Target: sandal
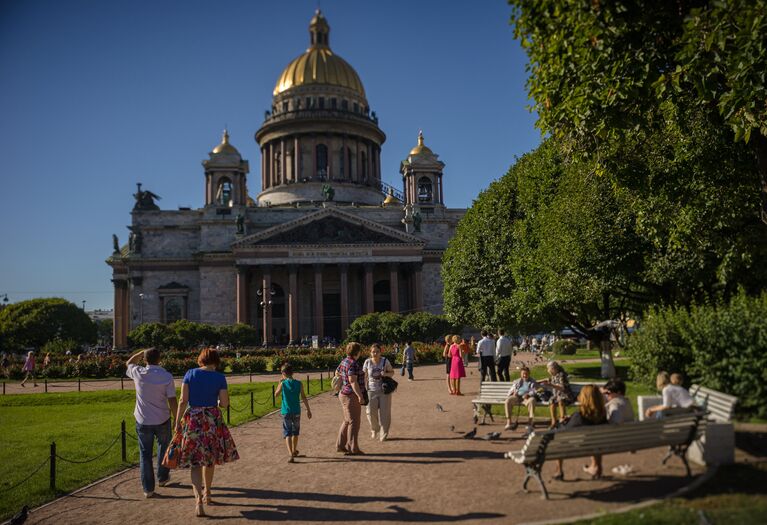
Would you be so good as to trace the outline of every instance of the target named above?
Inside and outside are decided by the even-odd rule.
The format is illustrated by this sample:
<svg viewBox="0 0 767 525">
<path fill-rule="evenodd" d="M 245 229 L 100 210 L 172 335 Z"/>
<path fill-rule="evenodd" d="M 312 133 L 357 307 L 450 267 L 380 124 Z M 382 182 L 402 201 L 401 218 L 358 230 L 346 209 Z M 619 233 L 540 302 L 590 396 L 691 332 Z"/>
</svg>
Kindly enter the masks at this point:
<svg viewBox="0 0 767 525">
<path fill-rule="evenodd" d="M 212 505 L 216 504 L 212 501 L 211 493 L 210 489 L 205 488 L 207 489 L 204 489 L 204 493 L 202 498 L 203 502 L 207 505 Z"/>
<path fill-rule="evenodd" d="M 205 517 L 206 515 L 204 509 L 202 498 L 196 500 L 195 513 L 196 517 Z"/>
</svg>

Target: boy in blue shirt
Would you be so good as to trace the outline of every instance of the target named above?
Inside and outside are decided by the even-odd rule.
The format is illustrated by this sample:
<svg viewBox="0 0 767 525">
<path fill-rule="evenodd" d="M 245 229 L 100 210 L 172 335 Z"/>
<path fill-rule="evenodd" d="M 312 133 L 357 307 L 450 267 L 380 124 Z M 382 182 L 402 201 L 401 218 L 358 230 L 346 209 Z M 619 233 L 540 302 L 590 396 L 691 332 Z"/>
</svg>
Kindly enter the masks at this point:
<svg viewBox="0 0 767 525">
<path fill-rule="evenodd" d="M 293 379 L 293 371 L 292 367 L 289 363 L 285 363 L 281 368 L 282 378 L 275 392 L 275 395 L 282 395 L 281 412 L 283 423 L 283 436 L 285 439 L 289 454 L 288 462 L 293 463 L 295 458 L 299 453 L 297 448 L 298 438 L 300 430 L 300 421 L 301 415 L 300 400 L 304 403 L 308 418 L 311 419 L 312 415 L 302 384 L 299 380 Z"/>
</svg>

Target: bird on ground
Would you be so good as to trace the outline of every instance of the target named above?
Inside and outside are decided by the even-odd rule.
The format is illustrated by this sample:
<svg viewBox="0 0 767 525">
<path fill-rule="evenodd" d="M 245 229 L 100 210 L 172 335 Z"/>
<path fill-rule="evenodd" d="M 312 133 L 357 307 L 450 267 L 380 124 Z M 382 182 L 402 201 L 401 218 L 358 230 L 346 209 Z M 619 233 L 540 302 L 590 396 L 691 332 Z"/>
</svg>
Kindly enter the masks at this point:
<svg viewBox="0 0 767 525">
<path fill-rule="evenodd" d="M 501 432 L 492 432 L 483 436 L 482 439 L 487 440 L 493 440 L 497 439 L 501 436 Z"/>
<path fill-rule="evenodd" d="M 465 439 L 472 439 L 476 436 L 477 430 L 477 429 L 475 426 L 473 430 L 468 432 L 462 436 L 464 440 Z"/>
<path fill-rule="evenodd" d="M 445 411 L 442 405 L 438 403 L 436 405 L 436 410 L 440 412 L 444 412 Z"/>
<path fill-rule="evenodd" d="M 26 522 L 28 515 L 29 509 L 27 505 L 24 505 L 20 511 L 9 520 L 10 525 L 20 525 Z"/>
</svg>

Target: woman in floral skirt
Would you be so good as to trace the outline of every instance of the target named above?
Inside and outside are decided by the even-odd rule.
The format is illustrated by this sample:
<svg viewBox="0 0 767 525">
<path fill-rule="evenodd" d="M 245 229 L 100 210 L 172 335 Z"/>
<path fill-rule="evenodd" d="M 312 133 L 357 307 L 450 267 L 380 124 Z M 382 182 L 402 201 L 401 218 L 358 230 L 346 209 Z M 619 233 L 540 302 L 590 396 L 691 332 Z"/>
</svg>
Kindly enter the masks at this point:
<svg viewBox="0 0 767 525">
<path fill-rule="evenodd" d="M 215 349 L 204 349 L 197 358 L 199 368 L 188 370 L 183 379 L 176 423 L 176 433 L 181 436 L 178 448 L 178 468 L 191 468 L 191 478 L 196 504 L 195 511 L 197 516 L 205 516 L 203 504 L 212 505 L 211 490 L 215 466 L 240 459 L 237 450 L 230 433 L 223 420 L 220 408 L 227 408 L 229 401 L 226 378 L 222 373 L 215 371 L 221 360 Z"/>
</svg>

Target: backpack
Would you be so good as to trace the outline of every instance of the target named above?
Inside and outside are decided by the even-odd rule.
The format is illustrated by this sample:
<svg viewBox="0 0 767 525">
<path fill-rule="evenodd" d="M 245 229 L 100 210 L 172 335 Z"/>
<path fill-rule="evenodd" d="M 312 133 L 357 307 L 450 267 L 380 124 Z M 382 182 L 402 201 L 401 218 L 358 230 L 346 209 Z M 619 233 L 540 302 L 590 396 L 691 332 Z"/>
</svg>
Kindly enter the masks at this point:
<svg viewBox="0 0 767 525">
<path fill-rule="evenodd" d="M 331 380 L 331 386 L 333 390 L 337 395 L 340 391 L 343 385 L 343 380 L 337 367 L 335 374 Z"/>
<path fill-rule="evenodd" d="M 392 393 L 396 390 L 398 386 L 398 382 L 392 378 L 387 376 L 382 376 L 382 387 L 383 393 L 388 395 Z M 386 359 L 384 356 L 384 371 L 386 366 Z"/>
</svg>

